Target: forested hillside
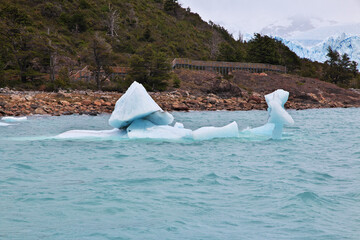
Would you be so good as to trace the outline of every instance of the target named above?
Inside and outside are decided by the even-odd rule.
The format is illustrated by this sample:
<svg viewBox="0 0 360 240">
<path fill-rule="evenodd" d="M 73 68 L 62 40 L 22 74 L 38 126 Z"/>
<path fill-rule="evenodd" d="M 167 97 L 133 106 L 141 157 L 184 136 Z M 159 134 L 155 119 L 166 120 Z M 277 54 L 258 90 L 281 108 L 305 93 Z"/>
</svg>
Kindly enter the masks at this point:
<svg viewBox="0 0 360 240">
<path fill-rule="evenodd" d="M 9 86 L 24 89 L 33 89 L 52 90 L 60 87 L 65 88 L 70 86 L 74 88 L 101 87 L 100 71 L 107 72 L 113 66 L 132 66 L 132 77 L 137 78 L 149 78 L 145 81 L 152 82 L 161 79 L 167 81 L 171 76 L 165 72 L 169 67 L 165 62 L 176 57 L 184 57 L 202 60 L 237 61 L 242 62 L 255 62 L 286 65 L 290 72 L 311 77 L 322 77 L 322 65 L 302 60 L 280 42 L 267 36 L 255 35 L 253 40 L 246 43 L 240 39 L 236 40 L 221 26 L 203 21 L 198 14 L 192 13 L 190 9 L 184 9 L 174 0 L 56 0 L 52 1 L 38 0 L 0 0 L 0 87 Z M 71 74 L 87 65 L 98 80 L 98 85 L 85 85 L 81 83 L 74 84 L 69 81 Z M 163 84 L 153 90 L 162 90 L 166 88 L 167 83 Z"/>
</svg>

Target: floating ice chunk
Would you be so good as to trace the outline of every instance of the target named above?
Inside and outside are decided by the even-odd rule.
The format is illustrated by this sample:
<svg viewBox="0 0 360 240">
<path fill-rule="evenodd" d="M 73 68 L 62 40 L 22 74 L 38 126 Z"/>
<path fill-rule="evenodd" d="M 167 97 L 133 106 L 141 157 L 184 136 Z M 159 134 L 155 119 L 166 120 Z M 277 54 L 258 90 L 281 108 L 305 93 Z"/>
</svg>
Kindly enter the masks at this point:
<svg viewBox="0 0 360 240">
<path fill-rule="evenodd" d="M 162 115 L 163 111 L 147 92 L 143 86 L 135 81 L 132 84 L 126 92 L 116 103 L 115 108 L 109 120 L 110 125 L 115 128 L 123 128 L 129 126 L 134 120 L 144 118 L 156 112 L 159 112 L 149 118 L 157 124 L 160 123 L 164 124 L 173 120 L 171 114 L 167 113 Z"/>
<path fill-rule="evenodd" d="M 133 121 L 131 125 L 127 128 L 127 134 L 130 139 L 148 138 L 153 139 L 181 139 L 192 138 L 192 131 L 188 129 L 172 127 L 173 126 L 161 125 L 156 125 L 151 122 L 147 120 L 141 119 L 136 119 L 138 120 Z"/>
<path fill-rule="evenodd" d="M 148 120 L 157 125 L 167 125 L 171 124 L 174 120 L 174 118 L 170 113 L 162 111 L 157 111 L 147 116 L 145 119 Z"/>
<path fill-rule="evenodd" d="M 193 131 L 193 136 L 194 140 L 209 140 L 215 138 L 232 138 L 239 137 L 238 126 L 236 122 L 235 121 L 223 127 L 203 127 Z"/>
<path fill-rule="evenodd" d="M 268 123 L 260 127 L 249 129 L 244 130 L 243 132 L 249 132 L 256 135 L 272 136 L 274 128 L 275 128 L 275 124 L 271 123 Z"/>
<path fill-rule="evenodd" d="M 0 122 L 0 127 L 3 126 L 8 126 L 12 124 L 4 123 Z"/>
<path fill-rule="evenodd" d="M 288 100 L 289 92 L 279 89 L 272 93 L 265 96 L 266 101 L 268 106 L 269 119 L 268 120 L 269 123 L 274 123 L 278 125 L 281 124 L 286 124 L 290 125 L 294 124 L 294 120 L 292 118 L 286 111 L 284 108 L 284 106 L 287 100 Z"/>
<path fill-rule="evenodd" d="M 182 123 L 176 122 L 174 126 L 176 128 L 184 128 L 184 125 Z"/>
<path fill-rule="evenodd" d="M 245 130 L 258 135 L 270 135 L 274 139 L 281 139 L 284 125 L 290 125 L 294 124 L 294 120 L 288 113 L 285 109 L 284 106 L 287 101 L 290 93 L 281 89 L 278 89 L 272 93 L 265 95 L 265 97 L 268 107 L 268 112 L 269 116 L 268 123 L 261 127 L 256 128 L 247 130 Z"/>
<path fill-rule="evenodd" d="M 14 117 L 8 116 L 10 117 L 2 117 L 2 119 L 1 120 L 8 123 L 22 122 L 27 120 L 27 117 Z"/>
<path fill-rule="evenodd" d="M 269 103 L 274 101 L 277 102 L 284 108 L 284 106 L 287 101 L 289 96 L 289 92 L 286 91 L 282 89 L 279 89 L 269 94 L 265 95 L 265 99 L 268 105 L 269 105 Z"/>
<path fill-rule="evenodd" d="M 99 131 L 91 130 L 73 130 L 65 132 L 56 136 L 55 138 L 60 139 L 74 139 L 93 138 L 125 138 L 127 137 L 127 133 L 125 130 L 121 130 L 116 128 L 115 129 L 109 130 L 103 130 Z"/>
</svg>

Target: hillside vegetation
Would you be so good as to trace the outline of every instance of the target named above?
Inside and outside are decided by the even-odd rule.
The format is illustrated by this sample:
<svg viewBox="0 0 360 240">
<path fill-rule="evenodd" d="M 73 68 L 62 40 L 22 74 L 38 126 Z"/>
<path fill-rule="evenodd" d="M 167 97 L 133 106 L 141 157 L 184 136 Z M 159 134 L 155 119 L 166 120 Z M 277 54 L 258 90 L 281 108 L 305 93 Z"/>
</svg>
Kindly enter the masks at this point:
<svg viewBox="0 0 360 240">
<path fill-rule="evenodd" d="M 323 78 L 324 65 L 301 59 L 287 47 L 275 39 L 257 34 L 249 43 L 237 40 L 222 27 L 211 22 L 206 24 L 199 15 L 181 7 L 176 0 L 56 0 L 52 1 L 38 0 L 0 0 L 0 87 L 6 86 L 27 89 L 54 90 L 60 88 L 101 88 L 106 77 L 99 72 L 111 73 L 111 66 L 130 66 L 132 70 L 128 78 L 142 82 L 151 90 L 164 90 L 169 83 L 180 85 L 176 76 L 169 73 L 169 60 L 176 57 L 184 57 L 192 59 L 249 62 L 255 62 L 286 65 L 291 73 L 312 77 Z M 70 82 L 70 75 L 85 66 L 89 67 L 96 79 L 96 83 L 76 82 Z M 115 81 L 108 89 L 122 90 L 124 81 Z"/>
</svg>

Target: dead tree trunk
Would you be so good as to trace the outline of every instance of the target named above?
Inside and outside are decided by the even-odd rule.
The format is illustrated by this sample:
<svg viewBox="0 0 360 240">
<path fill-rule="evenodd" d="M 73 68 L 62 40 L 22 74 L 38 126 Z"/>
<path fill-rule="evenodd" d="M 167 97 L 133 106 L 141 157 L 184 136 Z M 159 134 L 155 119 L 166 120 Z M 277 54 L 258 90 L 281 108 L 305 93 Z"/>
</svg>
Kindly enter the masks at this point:
<svg viewBox="0 0 360 240">
<path fill-rule="evenodd" d="M 107 24 L 109 31 L 109 33 L 111 37 L 118 36 L 117 32 L 116 32 L 118 25 L 117 21 L 119 16 L 119 14 L 117 10 L 112 8 L 111 4 L 109 4 L 109 13 L 107 17 Z"/>
</svg>

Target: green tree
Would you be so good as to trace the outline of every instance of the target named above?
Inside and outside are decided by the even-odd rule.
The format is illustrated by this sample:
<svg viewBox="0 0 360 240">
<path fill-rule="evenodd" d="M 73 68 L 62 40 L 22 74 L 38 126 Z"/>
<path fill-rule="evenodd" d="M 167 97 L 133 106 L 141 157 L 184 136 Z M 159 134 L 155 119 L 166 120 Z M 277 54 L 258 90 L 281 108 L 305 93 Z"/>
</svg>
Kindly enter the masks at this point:
<svg viewBox="0 0 360 240">
<path fill-rule="evenodd" d="M 38 37 L 34 32 L 34 30 L 31 26 L 32 23 L 29 17 L 26 13 L 15 6 L 6 6 L 0 11 L 0 15 L 3 21 L 0 24 L 0 29 L 2 33 L 0 38 L 1 42 L 5 42 L 6 43 L 2 46 L 8 54 L 8 57 L 13 68 L 15 68 L 19 75 L 22 82 L 26 82 L 28 77 L 35 73 L 32 69 L 32 62 L 38 55 L 40 48 L 39 44 Z"/>
<path fill-rule="evenodd" d="M 280 64 L 280 55 L 277 50 L 276 45 L 276 41 L 270 37 L 265 35 L 266 36 L 262 36 L 262 35 L 258 33 L 256 34 L 255 34 L 253 39 L 251 39 L 248 43 L 248 48 L 247 53 L 248 57 L 248 61 L 253 62 L 261 63 L 276 64 Z"/>
<path fill-rule="evenodd" d="M 334 50 L 330 47 L 329 46 L 327 55 L 328 59 L 325 63 L 327 65 L 325 69 L 325 73 L 324 76 L 325 80 L 329 81 L 335 84 L 338 84 L 344 86 L 348 86 L 350 82 L 351 79 L 356 77 L 358 73 L 357 70 L 357 63 L 353 61 L 351 61 L 349 57 L 345 52 L 342 56 L 335 50 Z"/>
<path fill-rule="evenodd" d="M 87 30 L 88 26 L 88 24 L 86 18 L 84 14 L 80 12 L 77 12 L 71 15 L 67 14 L 61 14 L 60 19 L 66 25 L 69 30 L 78 33 L 84 32 Z"/>
<path fill-rule="evenodd" d="M 150 28 L 147 26 L 144 31 L 142 39 L 145 41 L 150 42 L 152 41 L 151 32 Z"/>
<path fill-rule="evenodd" d="M 236 62 L 240 62 L 244 60 L 244 54 L 241 48 L 236 45 L 231 46 L 231 45 L 225 42 L 222 42 L 219 46 L 219 55 L 218 53 L 217 60 L 219 61 Z"/>
<path fill-rule="evenodd" d="M 147 90 L 154 91 L 161 91 L 166 90 L 170 76 L 170 72 L 171 68 L 170 64 L 165 54 L 160 52 L 154 52 L 152 49 L 152 45 L 147 45 L 144 49 L 140 50 L 137 54 L 134 54 L 130 60 L 130 71 L 128 76 L 128 80 L 137 81 L 143 84 Z"/>
<path fill-rule="evenodd" d="M 164 5 L 164 10 L 167 12 L 171 13 L 175 13 L 176 8 L 178 5 L 178 1 L 176 0 L 165 0 Z"/>
<path fill-rule="evenodd" d="M 27 81 L 27 77 L 33 75 L 32 66 L 33 61 L 39 54 L 40 49 L 39 46 L 38 37 L 33 33 L 31 28 L 27 28 L 19 25 L 14 26 L 6 29 L 3 36 L 7 43 L 4 47 L 7 49 L 5 50 L 8 54 L 8 57 L 12 67 L 17 71 L 22 82 L 24 83 Z"/>
<path fill-rule="evenodd" d="M 7 67 L 9 63 L 7 59 L 8 58 L 6 48 L 4 46 L 0 46 L 0 87 L 6 86 L 5 85 L 4 81 L 5 79 L 4 74 L 5 70 Z"/>
<path fill-rule="evenodd" d="M 247 44 L 247 60 L 251 62 L 264 63 L 278 65 L 285 65 L 289 71 L 294 71 L 301 68 L 301 61 L 299 57 L 280 41 L 265 35 L 265 37 L 257 33 Z"/>
<path fill-rule="evenodd" d="M 149 75 L 149 70 L 146 66 L 146 62 L 144 58 L 137 54 L 135 54 L 131 57 L 130 62 L 130 70 L 128 74 L 128 80 L 132 81 L 136 81 L 144 84 L 147 80 Z"/>
<path fill-rule="evenodd" d="M 150 87 L 154 90 L 158 90 L 162 91 L 166 90 L 166 89 L 168 85 L 168 80 L 170 77 L 170 73 L 171 67 L 169 62 L 165 54 L 160 52 L 156 52 L 152 57 L 150 74 L 149 83 Z"/>
</svg>

